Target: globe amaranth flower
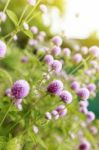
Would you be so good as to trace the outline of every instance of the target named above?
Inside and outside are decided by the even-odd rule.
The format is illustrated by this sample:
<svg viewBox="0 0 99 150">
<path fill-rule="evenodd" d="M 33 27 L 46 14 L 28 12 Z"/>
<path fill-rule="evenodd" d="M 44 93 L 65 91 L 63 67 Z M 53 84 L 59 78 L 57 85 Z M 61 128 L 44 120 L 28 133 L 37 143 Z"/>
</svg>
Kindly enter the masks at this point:
<svg viewBox="0 0 99 150">
<path fill-rule="evenodd" d="M 89 123 L 92 122 L 95 118 L 95 114 L 93 112 L 89 111 L 88 111 L 86 115 L 87 119 L 88 124 Z"/>
<path fill-rule="evenodd" d="M 29 93 L 30 87 L 27 81 L 23 80 L 19 80 L 15 82 L 11 89 L 12 96 L 16 99 L 18 100 L 22 99 L 28 95 Z"/>
<path fill-rule="evenodd" d="M 81 54 L 80 53 L 76 53 L 73 57 L 73 61 L 77 64 L 81 62 L 83 59 Z"/>
<path fill-rule="evenodd" d="M 45 63 L 49 65 L 51 65 L 53 63 L 53 59 L 54 60 L 52 55 L 46 55 L 44 58 Z"/>
<path fill-rule="evenodd" d="M 5 22 L 7 17 L 6 18 L 6 14 L 5 13 L 1 11 L 0 14 L 0 20 L 3 22 Z"/>
<path fill-rule="evenodd" d="M 88 101 L 80 101 L 79 103 L 80 107 L 88 107 L 88 103 L 89 105 Z"/>
<path fill-rule="evenodd" d="M 48 92 L 56 95 L 59 95 L 63 88 L 63 83 L 59 80 L 55 80 L 53 81 L 48 85 L 47 90 Z"/>
<path fill-rule="evenodd" d="M 42 4 L 41 3 L 40 8 L 41 12 L 46 13 L 47 13 L 47 9 L 46 5 Z"/>
<path fill-rule="evenodd" d="M 89 96 L 90 96 L 89 91 L 87 88 L 81 88 L 77 91 L 77 95 L 83 100 L 88 100 Z"/>
<path fill-rule="evenodd" d="M 54 36 L 52 39 L 53 44 L 58 45 L 56 46 L 61 46 L 62 44 L 62 40 L 60 36 Z"/>
<path fill-rule="evenodd" d="M 60 95 L 61 101 L 62 99 L 65 103 L 70 104 L 72 101 L 72 96 L 70 92 L 66 91 L 62 91 Z"/>
<path fill-rule="evenodd" d="M 63 49 L 63 53 L 66 57 L 70 57 L 71 53 L 71 52 L 69 48 L 65 48 Z"/>
<path fill-rule="evenodd" d="M 38 28 L 36 26 L 32 26 L 31 29 L 31 30 L 33 34 L 37 34 L 38 32 Z"/>
<path fill-rule="evenodd" d="M 88 88 L 89 92 L 92 92 L 96 90 L 96 85 L 93 83 L 91 83 L 87 85 L 87 90 Z"/>
<path fill-rule="evenodd" d="M 54 60 L 51 66 L 53 70 L 57 73 L 59 73 L 61 71 L 62 67 L 62 63 L 60 61 L 56 60 Z"/>
<path fill-rule="evenodd" d="M 90 143 L 88 141 L 84 140 L 80 143 L 78 150 L 90 150 Z"/>
<path fill-rule="evenodd" d="M 64 105 L 61 105 L 57 107 L 56 110 L 58 113 L 60 117 L 65 116 L 67 112 L 67 110 Z"/>
<path fill-rule="evenodd" d="M 98 57 L 99 55 L 99 47 L 95 46 L 93 46 L 89 48 L 89 53 L 91 53 L 94 57 Z"/>
<path fill-rule="evenodd" d="M 74 80 L 71 84 L 71 89 L 72 89 L 76 91 L 80 88 L 80 86 L 79 82 L 75 81 Z"/>
<path fill-rule="evenodd" d="M 6 45 L 3 41 L 1 41 L 0 39 L 0 56 L 1 58 L 5 56 L 6 52 L 6 48 L 7 50 Z"/>
<path fill-rule="evenodd" d="M 61 52 L 61 48 L 58 46 L 54 46 L 51 51 L 52 55 L 56 56 L 60 54 Z"/>
<path fill-rule="evenodd" d="M 36 0 L 28 0 L 28 2 L 31 6 L 35 6 L 36 2 Z"/>
</svg>

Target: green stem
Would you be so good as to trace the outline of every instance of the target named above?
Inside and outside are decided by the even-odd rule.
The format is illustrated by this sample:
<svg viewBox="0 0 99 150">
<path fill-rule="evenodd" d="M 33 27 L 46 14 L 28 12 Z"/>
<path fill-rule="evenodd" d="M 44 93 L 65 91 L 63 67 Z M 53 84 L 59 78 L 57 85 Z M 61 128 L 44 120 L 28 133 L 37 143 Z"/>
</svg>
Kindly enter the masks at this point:
<svg viewBox="0 0 99 150">
<path fill-rule="evenodd" d="M 5 74 L 7 78 L 8 78 L 11 85 L 12 85 L 12 79 L 8 72 L 3 69 L 0 68 L 0 71 Z"/>
<path fill-rule="evenodd" d="M 0 128 L 3 123 L 9 112 L 13 103 L 11 103 L 9 107 L 2 120 L 0 124 Z"/>
<path fill-rule="evenodd" d="M 29 6 L 30 5 L 27 5 L 24 10 L 19 20 L 18 25 L 21 23 L 22 19 L 23 18 L 25 13 L 27 10 Z"/>
<path fill-rule="evenodd" d="M 3 12 L 5 12 L 11 0 L 8 0 L 4 8 Z"/>
<path fill-rule="evenodd" d="M 39 15 L 40 15 L 41 12 L 37 12 L 39 13 L 35 13 L 37 14 L 35 15 L 28 20 L 27 19 L 27 23 L 31 22 L 32 20 L 33 19 Z"/>
<path fill-rule="evenodd" d="M 32 14 L 39 4 L 41 0 L 38 0 L 38 1 L 31 11 L 30 12 L 25 19 L 26 22 Z"/>
</svg>

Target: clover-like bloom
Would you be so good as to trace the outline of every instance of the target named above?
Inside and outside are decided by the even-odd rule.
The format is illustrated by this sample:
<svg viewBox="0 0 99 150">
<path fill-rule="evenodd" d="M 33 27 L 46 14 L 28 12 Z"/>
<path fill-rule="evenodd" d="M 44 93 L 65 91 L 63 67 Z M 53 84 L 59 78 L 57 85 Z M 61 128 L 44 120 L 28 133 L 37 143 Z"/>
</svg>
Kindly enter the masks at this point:
<svg viewBox="0 0 99 150">
<path fill-rule="evenodd" d="M 90 143 L 88 141 L 84 140 L 80 143 L 80 144 L 78 149 L 81 150 L 90 150 Z"/>
<path fill-rule="evenodd" d="M 96 90 L 96 85 L 93 83 L 91 83 L 87 85 L 87 90 L 88 88 L 89 92 L 92 92 Z"/>
<path fill-rule="evenodd" d="M 11 89 L 12 96 L 16 99 L 22 99 L 28 95 L 29 93 L 30 87 L 27 81 L 23 80 L 19 80 L 15 82 Z"/>
<path fill-rule="evenodd" d="M 56 95 L 59 95 L 63 88 L 63 83 L 59 80 L 55 80 L 53 81 L 48 85 L 47 90 L 48 92 Z"/>
<path fill-rule="evenodd" d="M 61 52 L 61 48 L 58 46 L 54 46 L 51 51 L 52 55 L 56 56 L 60 54 Z"/>
<path fill-rule="evenodd" d="M 53 63 L 53 59 L 54 60 L 52 55 L 46 55 L 44 58 L 45 63 L 49 65 L 51 65 Z"/>
<path fill-rule="evenodd" d="M 92 122 L 95 118 L 95 114 L 93 112 L 89 111 L 88 113 L 87 111 L 87 121 L 88 123 Z"/>
<path fill-rule="evenodd" d="M 56 60 L 54 60 L 51 66 L 53 70 L 57 73 L 59 73 L 61 71 L 62 67 L 62 63 L 60 61 Z"/>
<path fill-rule="evenodd" d="M 0 14 L 0 20 L 3 22 L 5 22 L 7 17 L 6 18 L 6 14 L 5 13 L 1 11 Z"/>
<path fill-rule="evenodd" d="M 6 52 L 6 44 L 2 41 L 0 39 L 0 56 L 1 58 L 5 56 Z"/>
<path fill-rule="evenodd" d="M 62 44 L 62 40 L 60 36 L 54 36 L 52 39 L 53 44 L 58 45 L 56 46 L 61 46 Z"/>
<path fill-rule="evenodd" d="M 77 91 L 77 95 L 83 100 L 88 100 L 90 93 L 89 95 L 89 90 L 86 88 L 81 88 Z"/>
<path fill-rule="evenodd" d="M 72 96 L 70 92 L 66 91 L 62 91 L 60 95 L 60 97 L 65 103 L 70 104 L 72 101 Z"/>
<path fill-rule="evenodd" d="M 80 88 L 80 86 L 78 82 L 77 81 L 73 81 L 71 84 L 71 88 L 76 91 Z"/>
</svg>

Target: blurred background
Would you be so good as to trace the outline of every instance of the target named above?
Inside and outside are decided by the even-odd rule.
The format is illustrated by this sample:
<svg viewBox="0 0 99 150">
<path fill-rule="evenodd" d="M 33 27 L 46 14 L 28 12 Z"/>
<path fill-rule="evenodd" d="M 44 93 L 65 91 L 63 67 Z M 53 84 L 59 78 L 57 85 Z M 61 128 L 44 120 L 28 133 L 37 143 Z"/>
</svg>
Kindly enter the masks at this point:
<svg viewBox="0 0 99 150">
<path fill-rule="evenodd" d="M 50 38 L 55 34 L 59 34 L 65 37 L 65 46 L 70 47 L 73 45 L 88 46 L 95 45 L 99 46 L 99 0 L 43 0 L 42 2 L 48 6 L 48 11 L 45 15 L 40 15 L 32 20 L 30 23 L 31 27 L 33 25 L 37 25 L 41 31 L 46 31 L 48 35 L 48 38 Z M 19 18 L 23 10 L 27 4 L 27 0 L 11 0 L 10 4 L 8 8 L 9 9 L 15 12 L 15 13 L 18 17 Z M 2 24 L 1 26 L 2 30 L 0 32 L 0 36 L 3 36 L 9 33 L 15 28 L 12 22 L 8 19 L 7 19 L 6 23 Z M 94 111 L 96 114 L 98 118 L 99 116 L 99 93 L 97 93 L 97 95 L 95 99 L 94 100 L 90 100 L 90 104 L 89 109 Z M 22 33 L 19 33 L 19 46 L 24 47 L 26 43 L 27 39 Z M 2 11 L 4 7 L 7 0 L 0 0 L 0 10 Z M 97 79 L 98 83 L 99 79 Z"/>
</svg>

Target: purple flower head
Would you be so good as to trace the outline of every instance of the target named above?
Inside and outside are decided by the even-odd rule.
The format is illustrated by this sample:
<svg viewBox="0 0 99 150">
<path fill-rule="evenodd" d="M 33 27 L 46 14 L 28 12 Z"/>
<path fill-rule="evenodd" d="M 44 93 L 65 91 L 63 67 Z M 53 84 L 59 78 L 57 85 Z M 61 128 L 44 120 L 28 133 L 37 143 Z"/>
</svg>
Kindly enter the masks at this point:
<svg viewBox="0 0 99 150">
<path fill-rule="evenodd" d="M 60 54 L 61 52 L 61 48 L 58 46 L 54 46 L 51 51 L 52 54 L 56 56 Z"/>
<path fill-rule="evenodd" d="M 69 48 L 64 48 L 63 51 L 64 55 L 68 57 L 70 57 L 71 52 Z"/>
<path fill-rule="evenodd" d="M 40 8 L 41 12 L 46 13 L 47 13 L 47 9 L 46 5 L 42 4 L 41 3 Z"/>
<path fill-rule="evenodd" d="M 61 105 L 57 107 L 56 110 L 61 118 L 62 115 L 63 116 L 65 116 L 67 112 L 67 110 L 64 105 Z"/>
<path fill-rule="evenodd" d="M 3 22 L 7 21 L 6 20 L 6 14 L 5 13 L 1 11 L 0 14 L 0 20 Z"/>
<path fill-rule="evenodd" d="M 88 103 L 89 105 L 88 101 L 80 101 L 79 103 L 80 107 L 88 107 Z"/>
<path fill-rule="evenodd" d="M 88 88 L 89 92 L 92 92 L 96 90 L 96 85 L 93 83 L 91 83 L 87 85 L 87 90 Z"/>
<path fill-rule="evenodd" d="M 62 91 L 60 95 L 60 97 L 65 103 L 70 104 L 72 101 L 72 96 L 70 92 L 66 91 Z"/>
<path fill-rule="evenodd" d="M 6 96 L 11 97 L 11 89 L 9 87 L 7 90 L 6 88 L 5 95 Z"/>
<path fill-rule="evenodd" d="M 87 53 L 88 55 L 88 47 L 84 46 L 80 48 L 82 49 L 81 50 L 82 54 L 86 55 Z"/>
<path fill-rule="evenodd" d="M 37 40 L 31 39 L 29 39 L 28 44 L 31 46 L 36 46 L 38 44 Z"/>
<path fill-rule="evenodd" d="M 38 32 L 38 28 L 36 26 L 32 26 L 31 29 L 31 30 L 33 34 L 37 34 Z"/>
<path fill-rule="evenodd" d="M 60 36 L 54 36 L 52 39 L 52 41 L 55 45 L 60 46 L 62 45 L 62 40 Z"/>
<path fill-rule="evenodd" d="M 87 111 L 87 121 L 88 123 L 92 122 L 95 118 L 95 114 L 93 112 L 89 111 L 88 113 Z"/>
<path fill-rule="evenodd" d="M 54 60 L 52 55 L 46 55 L 44 58 L 45 63 L 49 65 L 51 65 L 53 63 L 53 59 Z"/>
<path fill-rule="evenodd" d="M 0 56 L 1 58 L 5 56 L 6 52 L 6 44 L 2 41 L 0 39 Z"/>
<path fill-rule="evenodd" d="M 94 135 L 96 135 L 98 132 L 97 128 L 95 126 L 91 126 L 90 129 L 91 133 Z"/>
<path fill-rule="evenodd" d="M 81 59 L 83 59 L 81 54 L 80 53 L 76 53 L 73 57 L 73 61 L 78 64 L 79 63 L 83 60 Z"/>
<path fill-rule="evenodd" d="M 87 100 L 88 99 L 90 94 L 89 95 L 89 90 L 86 88 L 81 88 L 77 91 L 77 95 L 83 100 Z"/>
<path fill-rule="evenodd" d="M 23 56 L 21 59 L 22 64 L 23 63 L 27 63 L 28 61 L 28 57 L 27 56 Z"/>
<path fill-rule="evenodd" d="M 95 46 L 93 46 L 89 48 L 89 53 L 91 53 L 94 57 L 98 57 L 99 55 L 99 47 Z"/>
<path fill-rule="evenodd" d="M 80 86 L 78 82 L 77 81 L 73 81 L 71 84 L 71 88 L 76 91 L 80 88 Z"/>
<path fill-rule="evenodd" d="M 36 0 L 28 0 L 28 2 L 31 6 L 35 6 L 36 2 Z"/>
<path fill-rule="evenodd" d="M 53 81 L 48 85 L 47 90 L 48 92 L 56 95 L 59 95 L 63 88 L 63 83 L 59 80 L 55 80 Z"/>
<path fill-rule="evenodd" d="M 88 141 L 84 140 L 83 140 L 79 146 L 79 150 L 90 150 L 90 143 Z"/>
<path fill-rule="evenodd" d="M 54 109 L 51 113 L 55 120 L 57 120 L 59 117 L 59 115 L 57 111 L 55 110 Z"/>
<path fill-rule="evenodd" d="M 79 111 L 84 114 L 87 114 L 88 111 L 86 107 L 80 107 Z"/>
<path fill-rule="evenodd" d="M 62 63 L 60 61 L 56 60 L 54 60 L 51 66 L 53 70 L 57 73 L 59 73 L 61 71 L 62 67 Z"/>
<path fill-rule="evenodd" d="M 52 117 L 50 112 L 46 112 L 45 116 L 49 121 L 50 119 L 51 121 Z"/>
<path fill-rule="evenodd" d="M 29 93 L 30 88 L 28 82 L 24 80 L 20 80 L 16 81 L 12 87 L 11 91 L 12 95 L 15 99 L 22 99 L 28 95 Z"/>
</svg>

